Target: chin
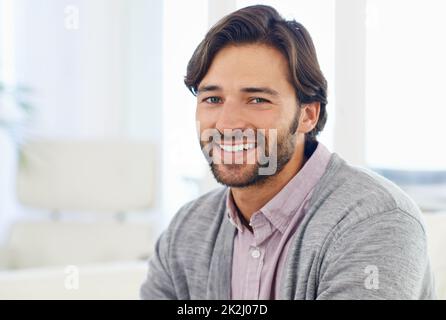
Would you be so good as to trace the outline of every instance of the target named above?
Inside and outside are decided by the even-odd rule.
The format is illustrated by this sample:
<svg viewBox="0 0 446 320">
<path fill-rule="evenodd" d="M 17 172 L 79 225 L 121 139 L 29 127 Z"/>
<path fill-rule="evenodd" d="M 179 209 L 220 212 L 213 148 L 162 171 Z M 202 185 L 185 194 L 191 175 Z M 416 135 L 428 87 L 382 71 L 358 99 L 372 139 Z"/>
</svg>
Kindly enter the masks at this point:
<svg viewBox="0 0 446 320">
<path fill-rule="evenodd" d="M 246 187 L 258 184 L 261 181 L 265 180 L 269 176 L 262 176 L 258 175 L 258 165 L 235 164 L 231 165 L 227 165 L 219 164 L 220 165 L 212 164 L 211 167 L 212 172 L 217 182 L 224 185 L 229 187 L 240 188 Z"/>
</svg>

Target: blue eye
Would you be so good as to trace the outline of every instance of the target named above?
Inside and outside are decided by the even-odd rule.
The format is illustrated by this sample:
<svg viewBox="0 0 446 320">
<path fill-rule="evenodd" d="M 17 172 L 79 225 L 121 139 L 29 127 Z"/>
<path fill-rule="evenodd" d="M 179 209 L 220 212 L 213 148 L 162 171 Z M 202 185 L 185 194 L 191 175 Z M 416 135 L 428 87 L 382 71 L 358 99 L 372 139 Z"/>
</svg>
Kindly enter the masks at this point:
<svg viewBox="0 0 446 320">
<path fill-rule="evenodd" d="M 211 97 L 209 97 L 203 100 L 206 102 L 212 104 L 216 104 L 221 103 L 221 99 L 219 97 L 213 96 Z"/>
<path fill-rule="evenodd" d="M 258 97 L 256 97 L 252 99 L 249 101 L 255 104 L 266 103 L 267 103 L 271 102 L 266 99 Z"/>
</svg>

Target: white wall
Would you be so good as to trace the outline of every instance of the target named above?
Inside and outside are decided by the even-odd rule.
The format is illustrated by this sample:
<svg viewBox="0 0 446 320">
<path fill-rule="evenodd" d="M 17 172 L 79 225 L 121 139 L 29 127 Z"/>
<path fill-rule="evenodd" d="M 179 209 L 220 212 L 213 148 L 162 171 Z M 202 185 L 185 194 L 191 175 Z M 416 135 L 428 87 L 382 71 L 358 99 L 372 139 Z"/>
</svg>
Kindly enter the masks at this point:
<svg viewBox="0 0 446 320">
<path fill-rule="evenodd" d="M 336 0 L 335 13 L 335 59 L 334 63 L 335 71 L 335 77 L 333 86 L 336 93 L 335 108 L 336 120 L 334 128 L 334 144 L 333 149 L 352 164 L 359 165 L 365 165 L 365 152 L 366 148 L 365 143 L 365 99 L 366 59 L 365 55 L 366 51 L 366 29 L 365 25 L 366 9 L 366 0 Z"/>
<path fill-rule="evenodd" d="M 143 139 L 151 141 L 157 149 L 161 151 L 162 122 L 162 31 L 163 1 L 159 0 L 43 0 L 39 1 L 27 0 L 13 0 L 14 16 L 10 18 L 14 23 L 15 32 L 14 37 L 14 76 L 19 83 L 23 83 L 33 89 L 30 100 L 36 111 L 26 135 L 30 138 L 42 137 L 59 139 L 70 138 L 122 138 Z M 65 10 L 70 6 L 78 10 L 78 28 L 67 27 L 68 14 Z M 160 195 L 156 194 L 155 211 L 160 211 L 161 206 Z M 157 168 L 157 182 L 161 181 L 161 169 Z M 159 167 L 162 163 L 160 151 L 156 160 Z"/>
<path fill-rule="evenodd" d="M 43 1 L 19 0 L 16 4 L 17 37 L 16 50 L 17 54 L 16 63 L 17 79 L 29 84 L 35 90 L 34 103 L 38 111 L 33 133 L 44 136 L 75 137 L 131 136 L 159 141 L 161 129 L 161 109 L 162 13 L 162 1 L 124 0 L 47 0 Z M 65 8 L 69 5 L 79 8 L 79 28 L 74 30 L 65 28 Z"/>
<path fill-rule="evenodd" d="M 166 222 L 170 219 L 182 205 L 198 196 L 200 192 L 200 180 L 208 166 L 201 152 L 196 132 L 195 113 L 196 99 L 188 90 L 184 84 L 187 64 L 195 49 L 207 31 L 208 25 L 208 0 L 194 0 L 193 5 L 187 1 L 164 1 L 163 30 L 164 34 L 163 51 L 163 119 L 163 170 L 162 201 L 164 205 L 163 211 L 166 215 Z"/>
</svg>

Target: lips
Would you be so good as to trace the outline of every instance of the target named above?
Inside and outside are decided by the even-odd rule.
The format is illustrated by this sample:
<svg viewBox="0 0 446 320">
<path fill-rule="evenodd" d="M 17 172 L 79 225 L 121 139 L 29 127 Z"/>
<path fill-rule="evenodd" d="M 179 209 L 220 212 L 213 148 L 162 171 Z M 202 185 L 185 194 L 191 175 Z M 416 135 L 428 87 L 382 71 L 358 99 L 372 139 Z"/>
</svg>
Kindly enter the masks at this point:
<svg viewBox="0 0 446 320">
<path fill-rule="evenodd" d="M 213 148 L 212 156 L 214 164 L 224 164 L 228 165 L 235 164 L 256 164 L 256 155 L 257 145 L 254 143 L 232 144 L 222 144 L 214 143 Z"/>
</svg>

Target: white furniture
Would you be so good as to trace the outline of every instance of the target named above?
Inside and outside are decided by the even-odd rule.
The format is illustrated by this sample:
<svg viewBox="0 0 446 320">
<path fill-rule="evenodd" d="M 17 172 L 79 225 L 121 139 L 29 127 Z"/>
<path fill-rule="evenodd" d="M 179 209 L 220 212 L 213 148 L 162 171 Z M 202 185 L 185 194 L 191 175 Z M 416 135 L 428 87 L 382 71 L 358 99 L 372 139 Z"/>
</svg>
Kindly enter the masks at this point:
<svg viewBox="0 0 446 320">
<path fill-rule="evenodd" d="M 32 212 L 40 212 L 39 218 L 30 213 L 10 227 L 8 242 L 0 251 L 0 299 L 79 299 L 138 299 L 139 289 L 146 271 L 146 261 L 152 251 L 159 229 L 156 215 L 151 217 L 147 213 L 153 208 L 156 184 L 155 177 L 154 149 L 150 143 L 139 141 L 41 141 L 29 142 L 23 149 L 23 157 L 17 177 L 18 196 L 22 205 L 33 208 Z M 66 289 L 65 283 L 69 275 L 64 273 L 68 265 L 78 269 L 79 289 Z M 48 214 L 42 218 L 42 211 Z"/>
<path fill-rule="evenodd" d="M 158 232 L 155 223 L 143 222 L 95 221 L 91 222 L 33 221 L 29 222 L 17 222 L 12 226 L 8 245 L 4 252 L 7 257 L 8 262 L 2 264 L 9 269 L 16 269 L 72 265 L 85 265 L 93 263 L 106 263 L 118 261 L 146 260 L 152 251 L 153 243 Z"/>
<path fill-rule="evenodd" d="M 149 209 L 153 205 L 155 184 L 155 159 L 153 146 L 149 143 L 138 141 L 88 141 L 76 140 L 68 141 L 45 141 L 29 142 L 23 149 L 23 158 L 17 178 L 18 194 L 21 203 L 37 208 L 41 208 L 54 211 L 89 211 L 111 213 Z"/>
<path fill-rule="evenodd" d="M 81 266 L 74 272 L 78 272 L 78 279 L 77 286 L 72 285 L 71 278 L 73 270 L 71 266 L 61 267 L 52 267 L 29 269 L 22 269 L 14 271 L 6 271 L 0 272 L 0 299 L 105 299 L 139 299 L 139 289 L 147 271 L 147 267 L 145 262 L 129 261 L 131 262 L 122 262 L 95 264 Z"/>
<path fill-rule="evenodd" d="M 446 299 L 446 256 L 445 252 L 446 242 L 446 212 L 440 212 L 438 213 L 428 213 L 424 215 L 428 237 L 428 249 L 432 265 L 432 269 L 434 273 L 438 299 Z"/>
</svg>

